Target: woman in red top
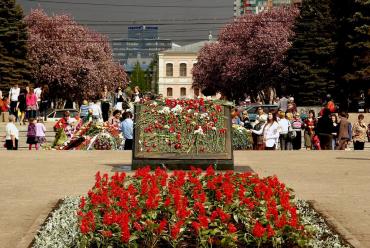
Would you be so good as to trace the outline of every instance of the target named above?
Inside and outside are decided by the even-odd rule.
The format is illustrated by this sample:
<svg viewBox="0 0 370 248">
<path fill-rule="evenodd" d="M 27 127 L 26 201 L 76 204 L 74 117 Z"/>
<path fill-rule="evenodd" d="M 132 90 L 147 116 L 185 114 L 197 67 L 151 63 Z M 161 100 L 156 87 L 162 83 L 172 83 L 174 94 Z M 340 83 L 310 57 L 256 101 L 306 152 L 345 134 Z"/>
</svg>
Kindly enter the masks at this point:
<svg viewBox="0 0 370 248">
<path fill-rule="evenodd" d="M 7 122 L 8 118 L 9 118 L 9 114 L 10 102 L 8 98 L 6 96 L 4 99 L 0 99 L 0 110 L 1 116 L 0 121 L 3 122 Z"/>
<path fill-rule="evenodd" d="M 26 108 L 27 112 L 26 113 L 27 119 L 34 118 L 36 118 L 36 112 L 38 108 L 37 99 L 37 97 L 32 87 L 30 87 L 30 89 L 26 96 Z"/>
<path fill-rule="evenodd" d="M 315 134 L 314 131 L 316 124 L 315 114 L 314 110 L 310 110 L 309 113 L 308 118 L 304 120 L 304 125 L 303 123 L 304 131 L 304 137 L 305 145 L 307 150 L 311 150 L 313 146 L 312 141 L 314 134 Z"/>
</svg>

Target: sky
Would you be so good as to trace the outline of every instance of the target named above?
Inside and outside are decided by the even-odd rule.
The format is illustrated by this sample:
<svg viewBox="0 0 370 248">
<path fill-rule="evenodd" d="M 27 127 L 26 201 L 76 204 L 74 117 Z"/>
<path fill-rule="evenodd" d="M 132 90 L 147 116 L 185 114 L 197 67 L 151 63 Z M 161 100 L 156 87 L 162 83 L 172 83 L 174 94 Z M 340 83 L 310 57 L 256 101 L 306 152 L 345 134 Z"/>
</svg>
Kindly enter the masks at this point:
<svg viewBox="0 0 370 248">
<path fill-rule="evenodd" d="M 211 31 L 214 38 L 217 38 L 218 31 L 227 23 L 232 21 L 233 13 L 233 0 L 126 0 L 26 0 L 17 0 L 22 6 L 27 15 L 31 9 L 39 7 L 43 9 L 49 14 L 70 14 L 78 23 L 87 25 L 94 30 L 105 34 L 112 38 L 125 38 L 127 35 L 127 27 L 131 25 L 158 25 L 160 38 L 172 39 L 175 43 L 183 45 L 193 43 L 202 40 L 208 39 L 209 31 Z"/>
</svg>

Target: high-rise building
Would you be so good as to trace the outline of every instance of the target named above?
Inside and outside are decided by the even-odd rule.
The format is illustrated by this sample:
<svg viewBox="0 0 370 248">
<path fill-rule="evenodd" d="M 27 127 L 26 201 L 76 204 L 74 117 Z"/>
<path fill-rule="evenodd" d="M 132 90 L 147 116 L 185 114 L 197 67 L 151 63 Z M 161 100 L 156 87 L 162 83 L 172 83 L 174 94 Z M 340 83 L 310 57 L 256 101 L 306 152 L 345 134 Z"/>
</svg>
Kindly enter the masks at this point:
<svg viewBox="0 0 370 248">
<path fill-rule="evenodd" d="M 131 72 L 138 61 L 143 69 L 147 69 L 149 65 L 155 56 L 161 51 L 172 48 L 172 41 L 168 39 L 159 39 L 158 30 L 158 26 L 146 26 L 142 25 L 140 26 L 132 26 L 128 27 L 128 38 L 117 39 L 113 39 L 111 41 L 114 59 L 124 66 L 124 67 L 127 72 Z"/>
<path fill-rule="evenodd" d="M 275 6 L 290 5 L 298 3 L 296 2 L 301 2 L 301 0 L 235 0 L 234 3 L 234 16 L 237 17 L 247 13 L 252 13 L 257 14 L 261 12 L 269 9 Z"/>
</svg>

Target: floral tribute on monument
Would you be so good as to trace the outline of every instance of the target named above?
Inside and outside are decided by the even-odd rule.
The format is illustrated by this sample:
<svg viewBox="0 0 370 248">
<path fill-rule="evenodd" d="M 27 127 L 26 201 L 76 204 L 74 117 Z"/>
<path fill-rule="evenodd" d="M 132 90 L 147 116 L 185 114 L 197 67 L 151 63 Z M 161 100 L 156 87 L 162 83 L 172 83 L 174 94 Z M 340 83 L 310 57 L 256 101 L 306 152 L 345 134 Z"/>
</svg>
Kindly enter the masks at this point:
<svg viewBox="0 0 370 248">
<path fill-rule="evenodd" d="M 122 138 L 118 127 L 107 123 L 98 123 L 88 122 L 85 124 L 68 139 L 60 145 L 55 148 L 58 150 L 115 150 L 119 149 L 122 141 Z"/>
<path fill-rule="evenodd" d="M 101 175 L 97 172 L 95 185 L 88 193 L 87 197 L 82 197 L 79 205 L 78 216 L 81 235 L 80 242 L 80 247 L 304 247 L 309 241 L 312 235 L 308 229 L 302 224 L 290 190 L 275 177 L 261 178 L 254 174 L 248 173 L 235 173 L 230 171 L 225 173 L 216 173 L 210 166 L 204 174 L 200 169 L 193 169 L 189 171 L 175 171 L 170 174 L 159 168 L 152 173 L 149 167 L 139 169 L 133 176 L 128 176 L 124 173 L 117 173 L 110 178 L 107 174 Z"/>
<path fill-rule="evenodd" d="M 167 99 L 164 101 L 147 101 L 142 104 L 140 110 L 142 117 L 136 122 L 137 128 L 141 130 L 139 138 L 139 148 L 140 152 L 182 153 L 191 154 L 225 152 L 226 132 L 226 128 L 224 124 L 225 116 L 220 102 L 206 100 L 202 99 L 176 100 Z"/>
</svg>

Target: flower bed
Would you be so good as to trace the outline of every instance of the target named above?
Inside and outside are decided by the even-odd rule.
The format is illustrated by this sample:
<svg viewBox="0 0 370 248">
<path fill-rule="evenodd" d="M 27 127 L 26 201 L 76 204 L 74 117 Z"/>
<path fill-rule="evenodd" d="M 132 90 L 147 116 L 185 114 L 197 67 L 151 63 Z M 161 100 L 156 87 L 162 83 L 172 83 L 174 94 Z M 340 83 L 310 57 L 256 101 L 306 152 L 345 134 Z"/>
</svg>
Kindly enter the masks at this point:
<svg viewBox="0 0 370 248">
<path fill-rule="evenodd" d="M 152 174 L 148 168 L 138 170 L 134 176 L 127 176 L 123 173 L 117 173 L 109 179 L 107 174 L 101 175 L 97 172 L 95 185 L 88 193 L 87 199 L 82 196 L 78 211 L 80 234 L 79 247 L 223 247 L 343 247 L 338 237 L 328 235 L 328 230 L 323 234 L 322 222 L 319 222 L 320 229 L 316 229 L 317 217 L 308 211 L 303 212 L 308 206 L 303 203 L 295 204 L 290 190 L 275 177 L 262 178 L 250 173 L 235 174 L 231 172 L 217 174 L 211 167 L 203 174 L 198 168 L 188 172 L 176 171 L 169 175 L 164 170 L 158 169 Z"/>
<path fill-rule="evenodd" d="M 145 101 L 140 107 L 140 118 L 136 120 L 136 127 L 140 132 L 138 145 L 140 152 L 181 153 L 191 154 L 206 153 L 216 153 L 225 152 L 226 134 L 225 118 L 222 102 L 206 100 L 202 99 L 177 100 L 153 101 Z"/>
</svg>

